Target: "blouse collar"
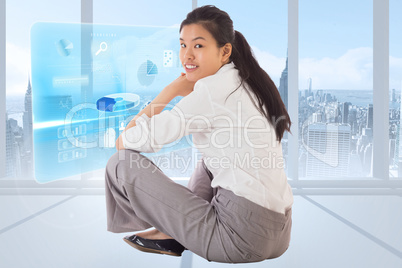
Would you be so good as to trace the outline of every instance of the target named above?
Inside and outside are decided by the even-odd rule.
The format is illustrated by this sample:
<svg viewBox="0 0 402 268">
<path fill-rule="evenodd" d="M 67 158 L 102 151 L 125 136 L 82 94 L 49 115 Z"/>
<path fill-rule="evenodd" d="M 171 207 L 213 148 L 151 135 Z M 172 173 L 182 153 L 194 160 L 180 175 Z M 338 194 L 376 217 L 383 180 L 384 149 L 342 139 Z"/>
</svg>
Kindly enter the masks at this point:
<svg viewBox="0 0 402 268">
<path fill-rule="evenodd" d="M 232 62 L 234 61 L 232 61 L 228 63 L 223 65 L 217 72 L 217 74 L 223 72 L 227 70 L 235 67 L 234 63 Z"/>
</svg>

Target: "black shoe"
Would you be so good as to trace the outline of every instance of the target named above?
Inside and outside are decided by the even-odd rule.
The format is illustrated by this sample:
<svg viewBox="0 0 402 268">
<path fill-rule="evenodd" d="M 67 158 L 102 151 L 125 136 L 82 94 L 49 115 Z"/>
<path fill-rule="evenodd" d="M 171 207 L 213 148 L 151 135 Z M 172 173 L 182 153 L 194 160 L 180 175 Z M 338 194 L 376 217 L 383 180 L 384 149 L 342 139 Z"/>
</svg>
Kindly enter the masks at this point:
<svg viewBox="0 0 402 268">
<path fill-rule="evenodd" d="M 175 256 L 181 256 L 183 252 L 186 248 L 174 239 L 160 239 L 156 240 L 143 238 L 136 235 L 130 235 L 132 236 L 127 236 L 122 239 L 133 247 L 141 251 L 153 253 L 164 254 Z"/>
</svg>

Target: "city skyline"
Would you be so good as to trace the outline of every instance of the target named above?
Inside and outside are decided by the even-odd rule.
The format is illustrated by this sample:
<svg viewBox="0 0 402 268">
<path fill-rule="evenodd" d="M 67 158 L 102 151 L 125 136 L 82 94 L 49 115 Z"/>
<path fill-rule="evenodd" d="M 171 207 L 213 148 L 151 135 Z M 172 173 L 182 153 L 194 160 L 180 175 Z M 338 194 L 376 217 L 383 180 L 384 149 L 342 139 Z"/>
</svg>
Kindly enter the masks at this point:
<svg viewBox="0 0 402 268">
<path fill-rule="evenodd" d="M 299 121 L 303 123 L 299 136 L 299 169 L 300 177 L 325 177 L 372 176 L 372 166 L 373 110 L 372 97 L 360 98 L 363 104 L 359 105 L 350 101 L 350 97 L 340 96 L 340 98 L 346 100 L 340 102 L 337 97 L 335 91 L 325 90 L 312 90 L 313 79 L 309 79 L 308 89 L 299 90 Z M 7 117 L 6 129 L 7 137 L 7 176 L 15 176 L 33 177 L 32 104 L 32 91 L 29 78 L 24 100 L 23 123 L 21 128 L 15 119 Z M 402 169 L 399 158 L 399 142 L 401 134 L 399 130 L 401 94 L 397 94 L 397 90 L 393 89 L 390 95 L 390 102 L 395 108 L 390 107 L 390 167 L 401 175 Z M 287 66 L 282 72 L 279 89 L 282 98 L 287 107 Z M 188 158 L 196 154 L 194 148 L 182 147 L 174 152 Z M 183 176 L 183 171 L 178 169 L 166 171 L 171 176 Z M 283 144 L 283 157 L 287 158 L 287 135 L 284 135 Z M 168 151 L 156 157 L 169 156 L 172 152 Z M 324 151 L 332 153 L 327 155 Z M 187 174 L 189 170 L 185 170 L 185 174 Z"/>
</svg>

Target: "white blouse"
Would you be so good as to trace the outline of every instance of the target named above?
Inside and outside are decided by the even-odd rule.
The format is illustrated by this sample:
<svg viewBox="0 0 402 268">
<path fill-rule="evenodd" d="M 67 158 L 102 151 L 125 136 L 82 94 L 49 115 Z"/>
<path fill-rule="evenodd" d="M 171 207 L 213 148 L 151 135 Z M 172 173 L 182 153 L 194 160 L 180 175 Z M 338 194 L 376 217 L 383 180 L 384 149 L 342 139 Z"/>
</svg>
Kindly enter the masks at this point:
<svg viewBox="0 0 402 268">
<path fill-rule="evenodd" d="M 149 118 L 146 114 L 142 114 L 136 121 L 136 125 L 123 133 L 122 138 L 124 147 L 147 153 L 157 152 L 165 145 L 180 139 L 185 136 L 192 134 L 194 146 L 203 154 L 205 164 L 214 176 L 211 186 L 215 187 L 219 186 L 262 206 L 277 212 L 284 214 L 287 208 L 291 207 L 293 203 L 293 195 L 284 170 L 284 162 L 281 143 L 276 140 L 276 134 L 273 127 L 266 118 L 257 109 L 253 102 L 258 106 L 257 98 L 250 90 L 248 95 L 244 84 L 229 96 L 240 84 L 240 77 L 234 63 L 232 62 L 223 66 L 213 75 L 202 78 L 197 81 L 192 92 L 183 98 L 170 110 L 165 110 L 160 113 Z"/>
</svg>

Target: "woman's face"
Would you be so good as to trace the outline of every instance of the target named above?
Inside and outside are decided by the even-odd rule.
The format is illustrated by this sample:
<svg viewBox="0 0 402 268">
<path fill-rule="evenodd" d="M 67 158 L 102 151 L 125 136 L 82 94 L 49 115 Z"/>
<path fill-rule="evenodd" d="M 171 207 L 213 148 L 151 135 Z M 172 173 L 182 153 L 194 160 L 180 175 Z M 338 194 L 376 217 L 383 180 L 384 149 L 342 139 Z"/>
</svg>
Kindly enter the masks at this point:
<svg viewBox="0 0 402 268">
<path fill-rule="evenodd" d="M 180 33 L 180 60 L 186 72 L 186 76 L 189 81 L 195 82 L 202 78 L 215 74 L 220 68 L 229 61 L 232 47 L 230 43 L 227 43 L 223 48 L 218 48 L 216 40 L 213 37 L 204 27 L 199 24 L 190 24 L 183 27 Z"/>
</svg>

